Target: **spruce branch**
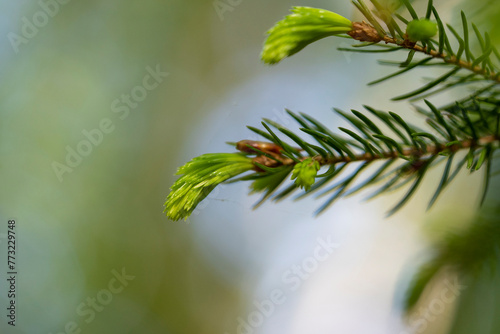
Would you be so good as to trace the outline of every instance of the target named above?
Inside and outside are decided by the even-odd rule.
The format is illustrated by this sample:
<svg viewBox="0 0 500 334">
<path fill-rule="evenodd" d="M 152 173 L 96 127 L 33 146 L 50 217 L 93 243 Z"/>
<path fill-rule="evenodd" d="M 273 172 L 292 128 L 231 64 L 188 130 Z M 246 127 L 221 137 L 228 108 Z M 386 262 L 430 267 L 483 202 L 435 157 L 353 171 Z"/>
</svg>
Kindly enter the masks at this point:
<svg viewBox="0 0 500 334">
<path fill-rule="evenodd" d="M 240 152 L 227 155 L 209 155 L 200 157 L 180 168 L 178 174 L 184 174 L 175 183 L 166 203 L 166 214 L 174 220 L 187 217 L 198 203 L 216 186 L 222 182 L 251 181 L 252 192 L 263 192 L 264 196 L 258 204 L 269 198 L 281 200 L 301 188 L 306 189 L 297 199 L 324 189 L 320 196 L 332 194 L 320 211 L 324 210 L 341 197 L 350 195 L 380 182 L 386 182 L 369 197 L 398 189 L 413 181 L 405 197 L 389 212 L 394 213 L 404 205 L 415 192 L 429 168 L 442 161 L 446 163 L 440 183 L 429 204 L 431 206 L 464 166 L 472 172 L 486 167 L 483 189 L 485 195 L 491 174 L 491 162 L 499 146 L 500 110 L 498 67 L 491 56 L 500 58 L 488 35 L 483 34 L 471 24 L 482 53 L 477 57 L 471 48 L 470 26 L 464 13 L 461 14 L 462 34 L 442 22 L 432 0 L 428 2 L 425 17 L 421 18 L 408 1 L 402 1 L 412 18 L 408 20 L 393 11 L 387 11 L 375 0 L 371 0 L 376 10 L 372 10 L 361 0 L 355 0 L 354 4 L 366 18 L 367 22 L 352 22 L 337 14 L 321 9 L 306 7 L 293 7 L 292 12 L 270 30 L 262 51 L 262 58 L 266 63 L 274 64 L 298 52 L 308 45 L 324 37 L 345 35 L 361 42 L 346 50 L 361 52 L 390 52 L 404 50 L 410 51 L 403 62 L 380 62 L 384 65 L 398 65 L 401 69 L 369 84 L 377 84 L 424 66 L 447 66 L 451 68 L 439 77 L 411 92 L 395 97 L 394 100 L 421 99 L 464 84 L 491 82 L 469 96 L 439 108 L 424 99 L 427 108 L 415 107 L 425 118 L 430 130 L 422 130 L 407 122 L 397 114 L 365 106 L 366 112 L 333 110 L 351 124 L 352 128 L 340 127 L 341 135 L 335 133 L 309 115 L 286 112 L 300 124 L 302 136 L 266 118 L 262 123 L 263 130 L 253 127 L 247 127 L 269 142 L 239 141 L 235 146 Z M 368 172 L 368 166 L 384 160 L 384 165 L 360 184 L 355 180 Z M 346 166 L 357 164 L 355 171 L 347 176 L 343 172 Z M 457 41 L 458 50 L 451 44 L 445 25 Z M 457 163 L 452 162 L 460 151 L 466 152 L 465 158 Z M 280 190 L 290 175 L 294 183 Z M 472 72 L 466 75 L 458 75 L 461 70 Z M 395 168 L 389 170 L 389 166 L 398 161 Z M 402 29 L 397 21 L 407 25 Z M 423 54 L 424 58 L 418 59 L 417 54 Z M 309 140 L 301 139 L 304 134 Z"/>
<path fill-rule="evenodd" d="M 497 49 L 492 45 L 488 33 L 482 34 L 475 25 L 469 23 L 462 11 L 462 33 L 458 33 L 452 26 L 443 24 L 432 0 L 429 1 L 425 18 L 419 19 L 410 3 L 405 0 L 405 4 L 413 19 L 408 21 L 398 14 L 388 12 L 375 0 L 371 0 L 376 9 L 372 12 L 362 0 L 352 1 L 368 21 L 352 22 L 337 14 L 321 9 L 306 7 L 294 7 L 291 15 L 287 16 L 270 30 L 262 52 L 262 58 L 266 63 L 274 64 L 296 53 L 309 44 L 325 37 L 347 34 L 350 38 L 362 42 L 350 48 L 338 48 L 343 51 L 370 53 L 391 52 L 405 50 L 409 51 L 406 61 L 397 64 L 403 69 L 370 84 L 375 84 L 423 66 L 452 66 L 451 70 L 415 91 L 394 98 L 394 100 L 401 100 L 410 98 L 414 100 L 432 95 L 462 85 L 484 82 L 500 83 L 500 73 L 497 63 L 493 57 L 500 58 Z M 481 49 L 479 55 L 475 56 L 471 47 L 470 26 L 472 26 L 477 42 Z M 458 44 L 458 49 L 454 48 L 448 36 L 450 31 Z M 407 25 L 404 34 L 396 22 L 396 18 Z M 412 62 L 415 54 L 421 54 L 425 58 Z M 382 18 L 388 29 L 383 28 L 377 17 Z M 462 70 L 471 73 L 468 75 L 456 75 Z M 431 16 L 436 20 L 431 22 Z M 437 34 L 437 39 L 432 38 Z"/>
<path fill-rule="evenodd" d="M 262 123 L 266 131 L 251 127 L 249 129 L 266 138 L 269 142 L 243 140 L 236 143 L 235 147 L 241 153 L 210 154 L 199 157 L 180 168 L 178 174 L 184 174 L 174 185 L 166 203 L 166 214 L 174 220 L 188 217 L 197 205 L 219 184 L 226 181 L 252 181 L 251 191 L 266 193 L 256 206 L 271 198 L 281 200 L 300 188 L 306 189 L 300 198 L 324 189 L 322 196 L 337 190 L 318 212 L 322 212 L 337 200 L 389 178 L 389 182 L 379 188 L 371 197 L 397 189 L 413 181 L 409 191 L 388 214 L 393 214 L 409 200 L 434 162 L 447 160 L 441 182 L 430 202 L 429 207 L 435 202 L 443 190 L 456 177 L 456 172 L 450 175 L 453 157 L 460 151 L 467 152 L 464 162 L 471 171 L 477 171 L 486 163 L 487 167 L 494 151 L 500 146 L 499 134 L 491 134 L 491 122 L 498 119 L 498 111 L 476 109 L 476 113 L 483 116 L 472 119 L 465 110 L 472 103 L 465 100 L 452 108 L 458 108 L 461 112 L 449 110 L 449 115 L 427 101 L 428 109 L 419 111 L 426 116 L 436 133 L 419 129 L 403 120 L 400 116 L 392 112 L 383 112 L 367 106 L 364 108 L 386 124 L 388 129 L 383 129 L 367 116 L 354 109 L 350 115 L 338 109 L 334 110 L 352 124 L 355 129 L 339 128 L 346 136 L 334 134 L 319 122 L 304 114 L 300 115 L 287 111 L 301 126 L 300 130 L 315 140 L 317 144 L 304 140 L 299 135 L 270 120 L 266 120 Z M 382 170 L 377 171 L 362 185 L 356 184 L 355 179 L 363 174 L 370 164 L 384 160 L 400 163 L 395 169 L 383 174 L 389 164 Z M 343 176 L 342 171 L 349 164 L 360 165 L 352 175 Z M 280 192 L 280 187 L 290 177 L 296 182 Z M 486 192 L 490 171 L 488 167 L 483 187 Z M 329 167 L 328 171 L 318 175 L 320 167 Z M 282 136 L 286 137 L 294 143 L 289 145 Z M 328 185 L 334 181 L 338 183 L 325 190 Z M 239 174 L 254 172 L 235 179 Z M 457 171 L 464 165 L 459 163 Z"/>
<path fill-rule="evenodd" d="M 361 49 L 367 46 L 386 46 L 382 51 L 397 51 L 403 49 L 410 50 L 407 61 L 400 63 L 401 67 L 406 68 L 411 65 L 418 65 L 411 68 L 422 66 L 423 64 L 411 64 L 411 60 L 416 53 L 420 53 L 434 59 L 442 61 L 441 65 L 453 65 L 457 72 L 459 68 L 476 74 L 470 77 L 461 78 L 461 84 L 476 81 L 475 75 L 481 76 L 485 80 L 500 83 L 500 74 L 498 70 L 498 65 L 493 62 L 492 55 L 498 58 L 498 52 L 491 42 L 487 32 L 483 36 L 476 26 L 472 24 L 478 43 L 481 48 L 479 57 L 474 56 L 472 51 L 469 36 L 469 24 L 465 13 L 461 13 L 463 35 L 449 25 L 445 25 L 456 39 L 460 47 L 455 51 L 450 42 L 445 26 L 431 0 L 428 1 L 427 13 L 424 19 L 420 19 L 411 5 L 408 1 L 403 1 L 412 17 L 411 21 L 404 19 L 400 14 L 386 13 L 385 21 L 389 20 L 393 24 L 387 24 L 389 31 L 376 29 L 373 17 L 362 0 L 353 1 L 370 23 L 358 22 L 353 23 L 354 29 L 348 33 L 352 38 L 364 42 L 369 42 L 373 44 L 361 44 L 362 48 L 347 49 L 342 47 L 341 50 L 357 52 L 380 52 L 380 49 Z M 394 23 L 396 18 L 408 26 L 404 35 L 394 33 Z M 437 79 L 434 84 L 442 83 L 454 74 L 452 70 L 448 75 Z M 376 8 L 380 9 L 376 0 L 371 0 Z M 431 14 L 435 17 L 436 23 L 430 22 Z M 431 38 L 438 32 L 438 40 Z M 454 82 L 447 88 L 455 86 L 459 82 Z M 394 45 L 394 48 L 387 48 L 386 45 Z M 460 57 L 465 54 L 465 60 Z M 368 35 L 366 31 L 372 31 Z M 385 45 L 378 43 L 383 41 Z M 401 99 L 406 98 L 402 95 Z M 426 90 L 433 87 L 427 87 Z"/>
</svg>

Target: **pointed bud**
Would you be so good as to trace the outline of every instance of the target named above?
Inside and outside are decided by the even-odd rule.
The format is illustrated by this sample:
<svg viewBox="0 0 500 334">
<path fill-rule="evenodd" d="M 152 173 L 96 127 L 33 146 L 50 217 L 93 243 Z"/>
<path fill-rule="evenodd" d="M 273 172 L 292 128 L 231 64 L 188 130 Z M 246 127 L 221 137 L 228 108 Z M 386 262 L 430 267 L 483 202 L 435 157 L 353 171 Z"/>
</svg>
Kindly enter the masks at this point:
<svg viewBox="0 0 500 334">
<path fill-rule="evenodd" d="M 422 19 L 418 20 L 414 20 L 408 23 L 406 33 L 410 41 L 414 42 L 427 40 L 431 38 L 437 34 L 438 30 L 437 24 L 427 19 Z"/>
</svg>

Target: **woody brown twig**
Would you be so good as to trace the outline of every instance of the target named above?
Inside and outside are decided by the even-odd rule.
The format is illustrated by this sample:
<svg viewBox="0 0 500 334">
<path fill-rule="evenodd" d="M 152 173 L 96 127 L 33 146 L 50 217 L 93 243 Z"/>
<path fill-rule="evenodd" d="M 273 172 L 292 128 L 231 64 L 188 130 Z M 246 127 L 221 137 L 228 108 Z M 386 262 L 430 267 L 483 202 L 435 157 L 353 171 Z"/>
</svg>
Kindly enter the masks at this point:
<svg viewBox="0 0 500 334">
<path fill-rule="evenodd" d="M 344 156 L 333 156 L 325 158 L 319 155 L 311 158 L 319 162 L 321 166 L 326 165 L 334 165 L 338 163 L 344 163 L 390 159 L 394 159 L 403 156 L 409 158 L 421 159 L 427 156 L 434 156 L 446 151 L 450 153 L 453 153 L 463 149 L 473 148 L 474 149 L 495 144 L 500 144 L 500 140 L 497 136 L 489 135 L 476 140 L 470 139 L 460 141 L 448 146 L 443 143 L 438 146 L 434 145 L 427 145 L 426 150 L 413 148 L 402 148 L 402 154 L 396 151 L 388 151 L 377 154 L 366 153 L 354 155 L 354 157 Z M 285 165 L 291 166 L 295 164 L 293 160 L 280 154 L 273 153 L 272 158 L 263 155 L 259 155 L 252 159 L 254 163 L 273 168 Z M 261 172 L 263 170 L 256 164 L 254 170 Z M 300 158 L 301 161 L 307 158 Z"/>
<path fill-rule="evenodd" d="M 425 48 L 410 40 L 406 36 L 403 40 L 388 36 L 389 35 L 380 36 L 376 29 L 372 26 L 364 21 L 360 22 L 353 22 L 353 29 L 349 32 L 347 34 L 354 39 L 364 42 L 377 43 L 383 41 L 387 44 L 391 44 L 421 53 L 424 53 L 434 58 L 442 59 L 446 63 L 455 65 L 484 77 L 495 82 L 500 83 L 500 73 L 496 72 L 491 72 L 489 73 L 479 65 L 473 65 L 473 63 L 459 59 L 455 56 L 444 53 L 431 49 Z"/>
</svg>

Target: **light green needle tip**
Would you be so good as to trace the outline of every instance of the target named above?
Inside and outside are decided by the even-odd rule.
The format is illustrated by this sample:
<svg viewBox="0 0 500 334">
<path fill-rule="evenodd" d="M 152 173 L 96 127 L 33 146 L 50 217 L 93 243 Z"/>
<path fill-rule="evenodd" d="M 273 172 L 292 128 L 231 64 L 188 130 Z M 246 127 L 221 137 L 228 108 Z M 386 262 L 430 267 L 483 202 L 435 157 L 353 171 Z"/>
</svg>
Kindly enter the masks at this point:
<svg viewBox="0 0 500 334">
<path fill-rule="evenodd" d="M 268 37 L 265 42 L 261 56 L 263 61 L 269 64 L 273 64 L 277 63 L 286 57 L 290 56 L 300 51 L 309 44 L 325 37 L 339 34 L 346 33 L 352 30 L 352 22 L 349 20 L 335 13 L 322 9 L 307 7 L 293 7 L 292 14 L 287 16 L 268 31 Z"/>
<path fill-rule="evenodd" d="M 178 169 L 177 175 L 183 174 L 174 184 L 171 188 L 171 191 L 167 198 L 164 211 L 169 218 L 175 221 L 181 219 L 185 219 L 190 216 L 200 202 L 219 184 L 233 177 L 250 170 L 254 167 L 252 160 L 244 155 L 235 153 L 216 153 L 212 154 L 205 154 L 195 158 Z"/>
</svg>

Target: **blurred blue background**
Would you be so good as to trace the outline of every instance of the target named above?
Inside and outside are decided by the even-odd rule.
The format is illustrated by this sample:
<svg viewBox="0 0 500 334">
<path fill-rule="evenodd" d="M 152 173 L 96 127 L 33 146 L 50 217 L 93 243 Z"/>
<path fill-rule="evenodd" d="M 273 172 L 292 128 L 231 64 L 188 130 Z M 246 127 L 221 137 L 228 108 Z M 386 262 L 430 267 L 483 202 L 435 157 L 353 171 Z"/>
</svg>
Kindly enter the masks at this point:
<svg viewBox="0 0 500 334">
<path fill-rule="evenodd" d="M 345 198 L 318 219 L 312 215 L 321 202 L 310 199 L 299 202 L 268 203 L 252 212 L 257 196 L 249 196 L 244 184 L 225 185 L 212 193 L 187 222 L 170 222 L 163 214 L 163 205 L 178 166 L 203 153 L 233 151 L 225 142 L 258 138 L 244 126 L 258 126 L 263 116 L 297 129 L 283 109 L 306 112 L 333 128 L 345 125 L 331 111 L 331 107 L 360 109 L 364 103 L 414 117 L 407 103 L 388 103 L 389 98 L 421 83 L 412 77 L 369 89 L 364 85 L 388 70 L 375 65 L 378 57 L 337 52 L 336 47 L 349 45 L 342 39 L 323 40 L 277 66 L 265 66 L 258 59 L 266 30 L 285 15 L 293 4 L 320 7 L 359 19 L 349 1 L 176 1 L 117 1 L 0 1 L 1 141 L 0 255 L 6 252 L 7 219 L 17 220 L 18 316 L 16 328 L 8 326 L 2 310 L 1 333 L 239 333 L 401 333 L 405 329 L 400 308 L 402 293 L 414 269 L 411 262 L 425 247 L 428 239 L 420 228 L 425 204 L 435 185 L 430 180 L 405 210 L 388 220 L 383 213 L 400 193 L 367 203 L 360 203 L 362 197 Z M 476 206 L 472 200 L 479 190 L 473 177 L 448 189 L 438 209 L 428 214 L 425 221 L 436 221 L 443 213 L 455 213 L 454 225 L 467 224 Z M 317 248 L 329 240 L 336 245 L 335 251 L 302 276 L 292 270 L 310 264 Z M 459 7 L 469 4 L 443 1 L 436 3 L 444 18 L 456 22 Z M 1 284 L 0 309 L 7 308 L 6 287 Z M 6 261 L 2 259 L 0 271 L 3 283 Z M 431 235 L 439 239 L 434 223 Z M 491 27 L 485 19 L 480 27 Z"/>
</svg>

